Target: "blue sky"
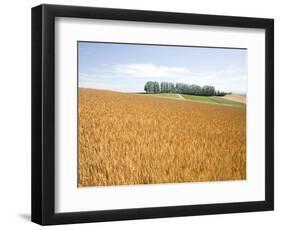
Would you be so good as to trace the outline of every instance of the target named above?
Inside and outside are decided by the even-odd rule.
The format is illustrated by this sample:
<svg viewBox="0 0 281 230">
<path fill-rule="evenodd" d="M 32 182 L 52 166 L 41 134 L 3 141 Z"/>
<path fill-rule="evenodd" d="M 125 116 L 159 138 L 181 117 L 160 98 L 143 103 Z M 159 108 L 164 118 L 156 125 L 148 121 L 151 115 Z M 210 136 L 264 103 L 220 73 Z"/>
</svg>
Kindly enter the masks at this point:
<svg viewBox="0 0 281 230">
<path fill-rule="evenodd" d="M 221 90 L 229 92 L 245 94 L 247 90 L 247 50 L 243 49 L 235 49 L 213 48 L 164 46 L 104 43 L 86 42 L 78 42 L 78 52 L 79 60 L 78 67 L 79 87 L 103 89 L 126 92 L 138 92 L 143 91 L 144 83 L 149 80 L 161 82 L 162 81 L 188 83 L 186 84 L 209 85 L 214 86 L 217 90 Z"/>
</svg>

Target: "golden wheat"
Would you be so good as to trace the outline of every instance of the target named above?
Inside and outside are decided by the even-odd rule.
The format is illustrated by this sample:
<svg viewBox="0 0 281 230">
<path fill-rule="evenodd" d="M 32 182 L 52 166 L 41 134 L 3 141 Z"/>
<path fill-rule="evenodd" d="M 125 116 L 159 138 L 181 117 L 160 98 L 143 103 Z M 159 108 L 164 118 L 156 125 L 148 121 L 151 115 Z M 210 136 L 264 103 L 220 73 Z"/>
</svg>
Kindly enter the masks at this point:
<svg viewBox="0 0 281 230">
<path fill-rule="evenodd" d="M 78 186 L 96 186 L 142 184 L 190 182 L 236 180 L 246 179 L 246 110 L 238 108 L 153 97 L 148 96 L 89 89 L 79 89 L 79 140 L 78 163 Z"/>
</svg>

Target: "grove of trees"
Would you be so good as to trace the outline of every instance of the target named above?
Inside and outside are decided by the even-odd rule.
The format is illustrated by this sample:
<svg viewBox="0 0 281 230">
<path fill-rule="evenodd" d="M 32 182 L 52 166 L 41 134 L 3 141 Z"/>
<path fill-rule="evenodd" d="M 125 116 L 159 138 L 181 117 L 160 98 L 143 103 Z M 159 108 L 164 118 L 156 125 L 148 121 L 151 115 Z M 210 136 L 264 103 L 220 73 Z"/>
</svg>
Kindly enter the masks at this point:
<svg viewBox="0 0 281 230">
<path fill-rule="evenodd" d="M 158 93 L 176 93 L 193 95 L 204 96 L 223 96 L 227 94 L 227 93 L 221 91 L 217 91 L 216 92 L 215 87 L 207 85 L 201 87 L 201 86 L 193 84 L 177 83 L 176 84 L 169 82 L 163 82 L 159 83 L 155 81 L 149 81 L 145 83 L 144 89 L 147 93 L 151 94 Z"/>
<path fill-rule="evenodd" d="M 159 83 L 155 81 L 150 81 L 146 82 L 146 83 L 144 87 L 145 92 L 146 90 L 146 93 L 158 93 L 162 92 L 160 90 Z"/>
</svg>

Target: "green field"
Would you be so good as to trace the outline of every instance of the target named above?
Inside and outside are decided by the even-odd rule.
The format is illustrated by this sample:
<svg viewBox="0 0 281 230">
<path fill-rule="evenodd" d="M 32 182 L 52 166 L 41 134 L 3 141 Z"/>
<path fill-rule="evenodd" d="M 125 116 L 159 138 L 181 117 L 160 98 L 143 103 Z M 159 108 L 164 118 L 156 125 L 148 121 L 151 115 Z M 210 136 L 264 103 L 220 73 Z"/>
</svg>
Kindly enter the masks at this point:
<svg viewBox="0 0 281 230">
<path fill-rule="evenodd" d="M 165 98 L 180 99 L 180 98 L 179 94 L 171 93 L 160 93 L 158 94 L 149 94 L 149 95 L 161 97 Z"/>
<path fill-rule="evenodd" d="M 208 103 L 216 104 L 218 103 L 214 101 L 212 97 L 206 96 L 201 96 L 189 95 L 181 94 L 185 99 L 199 102 L 203 102 Z"/>
<path fill-rule="evenodd" d="M 222 98 L 223 97 L 213 96 L 215 97 L 211 97 L 213 101 L 214 101 L 218 104 L 228 105 L 231 106 L 243 108 L 246 108 L 246 104 L 245 104 L 238 102 L 233 101 Z"/>
<path fill-rule="evenodd" d="M 241 103 L 225 99 L 221 97 L 217 96 L 203 96 L 187 95 L 183 95 L 182 93 L 182 97 L 186 98 L 185 99 L 199 102 L 215 104 L 219 104 L 221 105 L 237 107 L 242 108 L 246 108 L 246 104 Z"/>
<path fill-rule="evenodd" d="M 246 108 L 246 104 L 225 99 L 221 97 L 217 96 L 200 96 L 190 95 L 171 93 L 161 93 L 157 94 L 144 94 L 146 95 L 160 97 L 165 98 L 176 99 L 180 99 L 184 100 L 185 99 L 191 101 L 203 103 L 207 103 L 219 105 L 229 106 L 241 108 L 245 109 Z"/>
</svg>

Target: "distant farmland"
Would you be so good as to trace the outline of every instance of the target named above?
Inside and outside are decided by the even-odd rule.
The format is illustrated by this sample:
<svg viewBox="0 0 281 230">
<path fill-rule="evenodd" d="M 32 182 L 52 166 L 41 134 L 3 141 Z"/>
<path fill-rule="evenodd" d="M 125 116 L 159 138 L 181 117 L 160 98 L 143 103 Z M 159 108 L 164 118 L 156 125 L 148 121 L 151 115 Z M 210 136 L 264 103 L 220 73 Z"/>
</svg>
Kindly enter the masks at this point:
<svg viewBox="0 0 281 230">
<path fill-rule="evenodd" d="M 103 90 L 85 89 L 79 88 L 79 122 L 78 167 L 78 186 L 97 186 L 143 184 L 190 182 L 241 180 L 246 179 L 246 109 L 234 106 L 225 106 L 209 103 L 199 103 L 192 100 L 186 100 L 174 94 L 170 100 L 168 94 L 162 96 L 166 98 L 128 93 L 121 93 Z"/>
<path fill-rule="evenodd" d="M 205 103 L 215 104 L 219 105 L 237 107 L 246 109 L 246 98 L 245 96 L 233 95 L 234 94 L 223 96 L 224 97 L 216 96 L 199 96 L 183 94 L 167 93 L 161 93 L 157 94 L 146 94 L 144 95 L 151 96 L 155 96 L 164 98 L 177 99 L 183 99 L 196 102 Z"/>
</svg>

